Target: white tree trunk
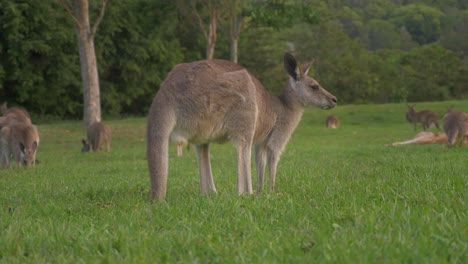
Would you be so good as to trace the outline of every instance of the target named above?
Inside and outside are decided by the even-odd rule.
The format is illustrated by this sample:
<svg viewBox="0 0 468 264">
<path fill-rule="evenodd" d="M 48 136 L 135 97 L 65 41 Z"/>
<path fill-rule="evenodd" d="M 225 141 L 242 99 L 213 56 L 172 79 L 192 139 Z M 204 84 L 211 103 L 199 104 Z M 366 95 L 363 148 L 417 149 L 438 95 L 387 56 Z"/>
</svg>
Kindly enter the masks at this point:
<svg viewBox="0 0 468 264">
<path fill-rule="evenodd" d="M 78 33 L 78 38 L 80 59 L 82 82 L 84 105 L 83 121 L 85 126 L 87 127 L 92 123 L 101 121 L 100 94 L 100 90 L 98 72 L 94 46 L 94 38 L 90 37 L 88 33 L 80 29 Z"/>
<path fill-rule="evenodd" d="M 105 6 L 105 1 L 101 11 L 101 15 L 96 23 L 95 27 L 92 30 L 89 19 L 89 9 L 88 0 L 74 0 L 72 5 L 74 18 L 76 23 L 76 34 L 77 32 L 79 50 L 83 92 L 84 102 L 84 111 L 83 118 L 84 124 L 87 128 L 92 123 L 101 121 L 100 90 L 97 63 L 94 44 L 94 34 L 97 26 L 102 18 Z"/>
</svg>

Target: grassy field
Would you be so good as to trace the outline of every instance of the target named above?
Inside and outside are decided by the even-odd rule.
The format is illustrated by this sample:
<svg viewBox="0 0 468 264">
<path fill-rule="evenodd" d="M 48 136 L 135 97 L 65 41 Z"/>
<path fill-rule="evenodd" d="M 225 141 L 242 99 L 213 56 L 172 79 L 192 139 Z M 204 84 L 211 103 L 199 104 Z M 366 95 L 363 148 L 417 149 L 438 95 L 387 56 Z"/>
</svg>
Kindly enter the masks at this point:
<svg viewBox="0 0 468 264">
<path fill-rule="evenodd" d="M 415 135 L 413 127 L 405 121 L 406 104 L 389 104 L 385 105 L 350 105 L 327 111 L 308 109 L 290 141 L 279 163 L 275 192 L 238 197 L 236 193 L 235 157 L 232 145 L 212 145 L 212 164 L 218 195 L 200 196 L 197 163 L 193 150 L 185 152 L 183 157 L 176 157 L 175 147 L 171 146 L 167 200 L 149 206 L 149 179 L 145 157 L 145 118 L 136 118 L 108 121 L 113 130 L 113 144 L 111 153 L 81 153 L 80 139 L 85 135 L 80 122 L 65 121 L 39 125 L 41 140 L 37 157 L 40 162 L 34 169 L 0 170 L 0 263 L 468 263 L 468 147 L 454 149 L 439 145 L 384 147 L 388 143 L 409 139 Z M 431 108 L 441 116 L 452 103 L 458 109 L 468 110 L 468 101 L 417 104 L 417 109 Z M 341 127 L 335 131 L 324 128 L 325 115 L 335 113 L 341 118 Z"/>
</svg>

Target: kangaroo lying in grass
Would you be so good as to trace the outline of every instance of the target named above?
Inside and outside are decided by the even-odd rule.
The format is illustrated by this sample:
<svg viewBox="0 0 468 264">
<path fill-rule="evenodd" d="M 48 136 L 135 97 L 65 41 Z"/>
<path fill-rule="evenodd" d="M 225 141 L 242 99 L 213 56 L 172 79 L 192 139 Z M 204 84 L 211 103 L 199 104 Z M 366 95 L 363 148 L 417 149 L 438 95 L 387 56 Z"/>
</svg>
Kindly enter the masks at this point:
<svg viewBox="0 0 468 264">
<path fill-rule="evenodd" d="M 415 105 L 409 106 L 408 104 L 408 110 L 406 114 L 406 118 L 408 122 L 413 123 L 415 131 L 416 131 L 417 127 L 417 123 L 421 123 L 424 131 L 434 125 L 440 130 L 437 114 L 436 114 L 432 111 L 428 110 L 424 110 L 417 112 L 415 109 Z"/>
<path fill-rule="evenodd" d="M 95 152 L 99 150 L 102 150 L 105 146 L 107 151 L 110 151 L 111 145 L 111 131 L 110 127 L 106 125 L 101 122 L 95 122 L 88 127 L 87 132 L 87 140 L 82 139 L 82 152 Z"/>
<path fill-rule="evenodd" d="M 413 138 L 405 141 L 400 142 L 396 142 L 389 144 L 385 145 L 388 146 L 395 146 L 411 144 L 446 144 L 447 142 L 447 137 L 445 133 L 435 133 L 423 131 L 416 134 L 417 135 Z"/>
<path fill-rule="evenodd" d="M 468 114 L 460 111 L 456 111 L 449 109 L 448 113 L 444 116 L 443 121 L 444 130 L 447 135 L 449 145 L 453 145 L 457 144 L 461 146 L 464 142 L 468 141 Z"/>
<path fill-rule="evenodd" d="M 18 166 L 23 164 L 29 167 L 35 165 L 35 158 L 39 143 L 39 134 L 36 126 L 31 124 L 19 123 L 11 123 L 6 126 L 2 127 L 0 131 L 0 162 L 3 167 L 10 167 L 10 157 L 12 156 Z"/>
<path fill-rule="evenodd" d="M 326 126 L 327 128 L 331 128 L 335 129 L 339 127 L 339 120 L 337 116 L 335 115 L 329 115 L 328 117 L 327 115 L 326 122 Z"/>
<path fill-rule="evenodd" d="M 209 144 L 229 141 L 234 145 L 237 156 L 237 194 L 252 194 L 251 167 L 251 149 L 254 144 L 258 181 L 257 191 L 261 192 L 263 188 L 265 166 L 268 165 L 270 178 L 269 189 L 273 192 L 277 165 L 281 154 L 291 135 L 301 119 L 304 107 L 317 106 L 323 109 L 329 109 L 335 107 L 337 103 L 336 97 L 328 92 L 316 81 L 307 75 L 311 65 L 298 66 L 295 58 L 287 52 L 284 57 L 284 67 L 290 77 L 281 95 L 276 97 L 268 93 L 261 83 L 244 68 L 233 62 L 221 60 L 206 60 L 176 65 L 163 82 L 151 105 L 147 123 L 147 158 L 151 183 L 151 203 L 155 199 L 164 199 L 166 194 L 168 171 L 168 149 L 170 141 L 179 144 L 195 144 L 199 168 L 201 194 L 216 193 L 211 170 Z"/>
</svg>

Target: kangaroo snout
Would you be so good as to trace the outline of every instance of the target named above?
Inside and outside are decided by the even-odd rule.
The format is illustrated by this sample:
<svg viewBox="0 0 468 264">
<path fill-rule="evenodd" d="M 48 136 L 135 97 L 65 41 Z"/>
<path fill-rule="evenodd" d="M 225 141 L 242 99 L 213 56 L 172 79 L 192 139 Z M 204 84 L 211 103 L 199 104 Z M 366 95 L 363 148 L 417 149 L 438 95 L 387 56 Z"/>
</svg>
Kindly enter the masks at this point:
<svg viewBox="0 0 468 264">
<path fill-rule="evenodd" d="M 328 103 L 327 105 L 320 107 L 322 108 L 320 109 L 329 110 L 336 107 L 337 105 L 337 98 L 335 97 L 336 96 L 330 95 L 331 97 L 329 101 L 328 99 Z"/>
</svg>

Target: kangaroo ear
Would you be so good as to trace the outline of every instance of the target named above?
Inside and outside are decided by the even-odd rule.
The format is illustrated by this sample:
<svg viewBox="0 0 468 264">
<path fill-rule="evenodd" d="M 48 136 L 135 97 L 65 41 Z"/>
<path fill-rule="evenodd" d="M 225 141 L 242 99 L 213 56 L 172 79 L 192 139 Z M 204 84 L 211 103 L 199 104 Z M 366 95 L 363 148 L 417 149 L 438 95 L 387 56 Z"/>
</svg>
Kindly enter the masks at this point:
<svg viewBox="0 0 468 264">
<path fill-rule="evenodd" d="M 312 61 L 311 63 L 303 64 L 301 67 L 301 76 L 307 76 L 310 68 L 311 68 L 311 67 L 313 63 Z"/>
<path fill-rule="evenodd" d="M 297 64 L 296 60 L 293 55 L 292 55 L 289 53 L 285 53 L 284 58 L 284 66 L 287 73 L 295 80 L 297 80 L 299 76 L 300 72 L 297 66 Z"/>
<path fill-rule="evenodd" d="M 37 141 L 34 141 L 32 144 L 32 150 L 35 152 L 37 149 L 38 144 Z"/>
</svg>

